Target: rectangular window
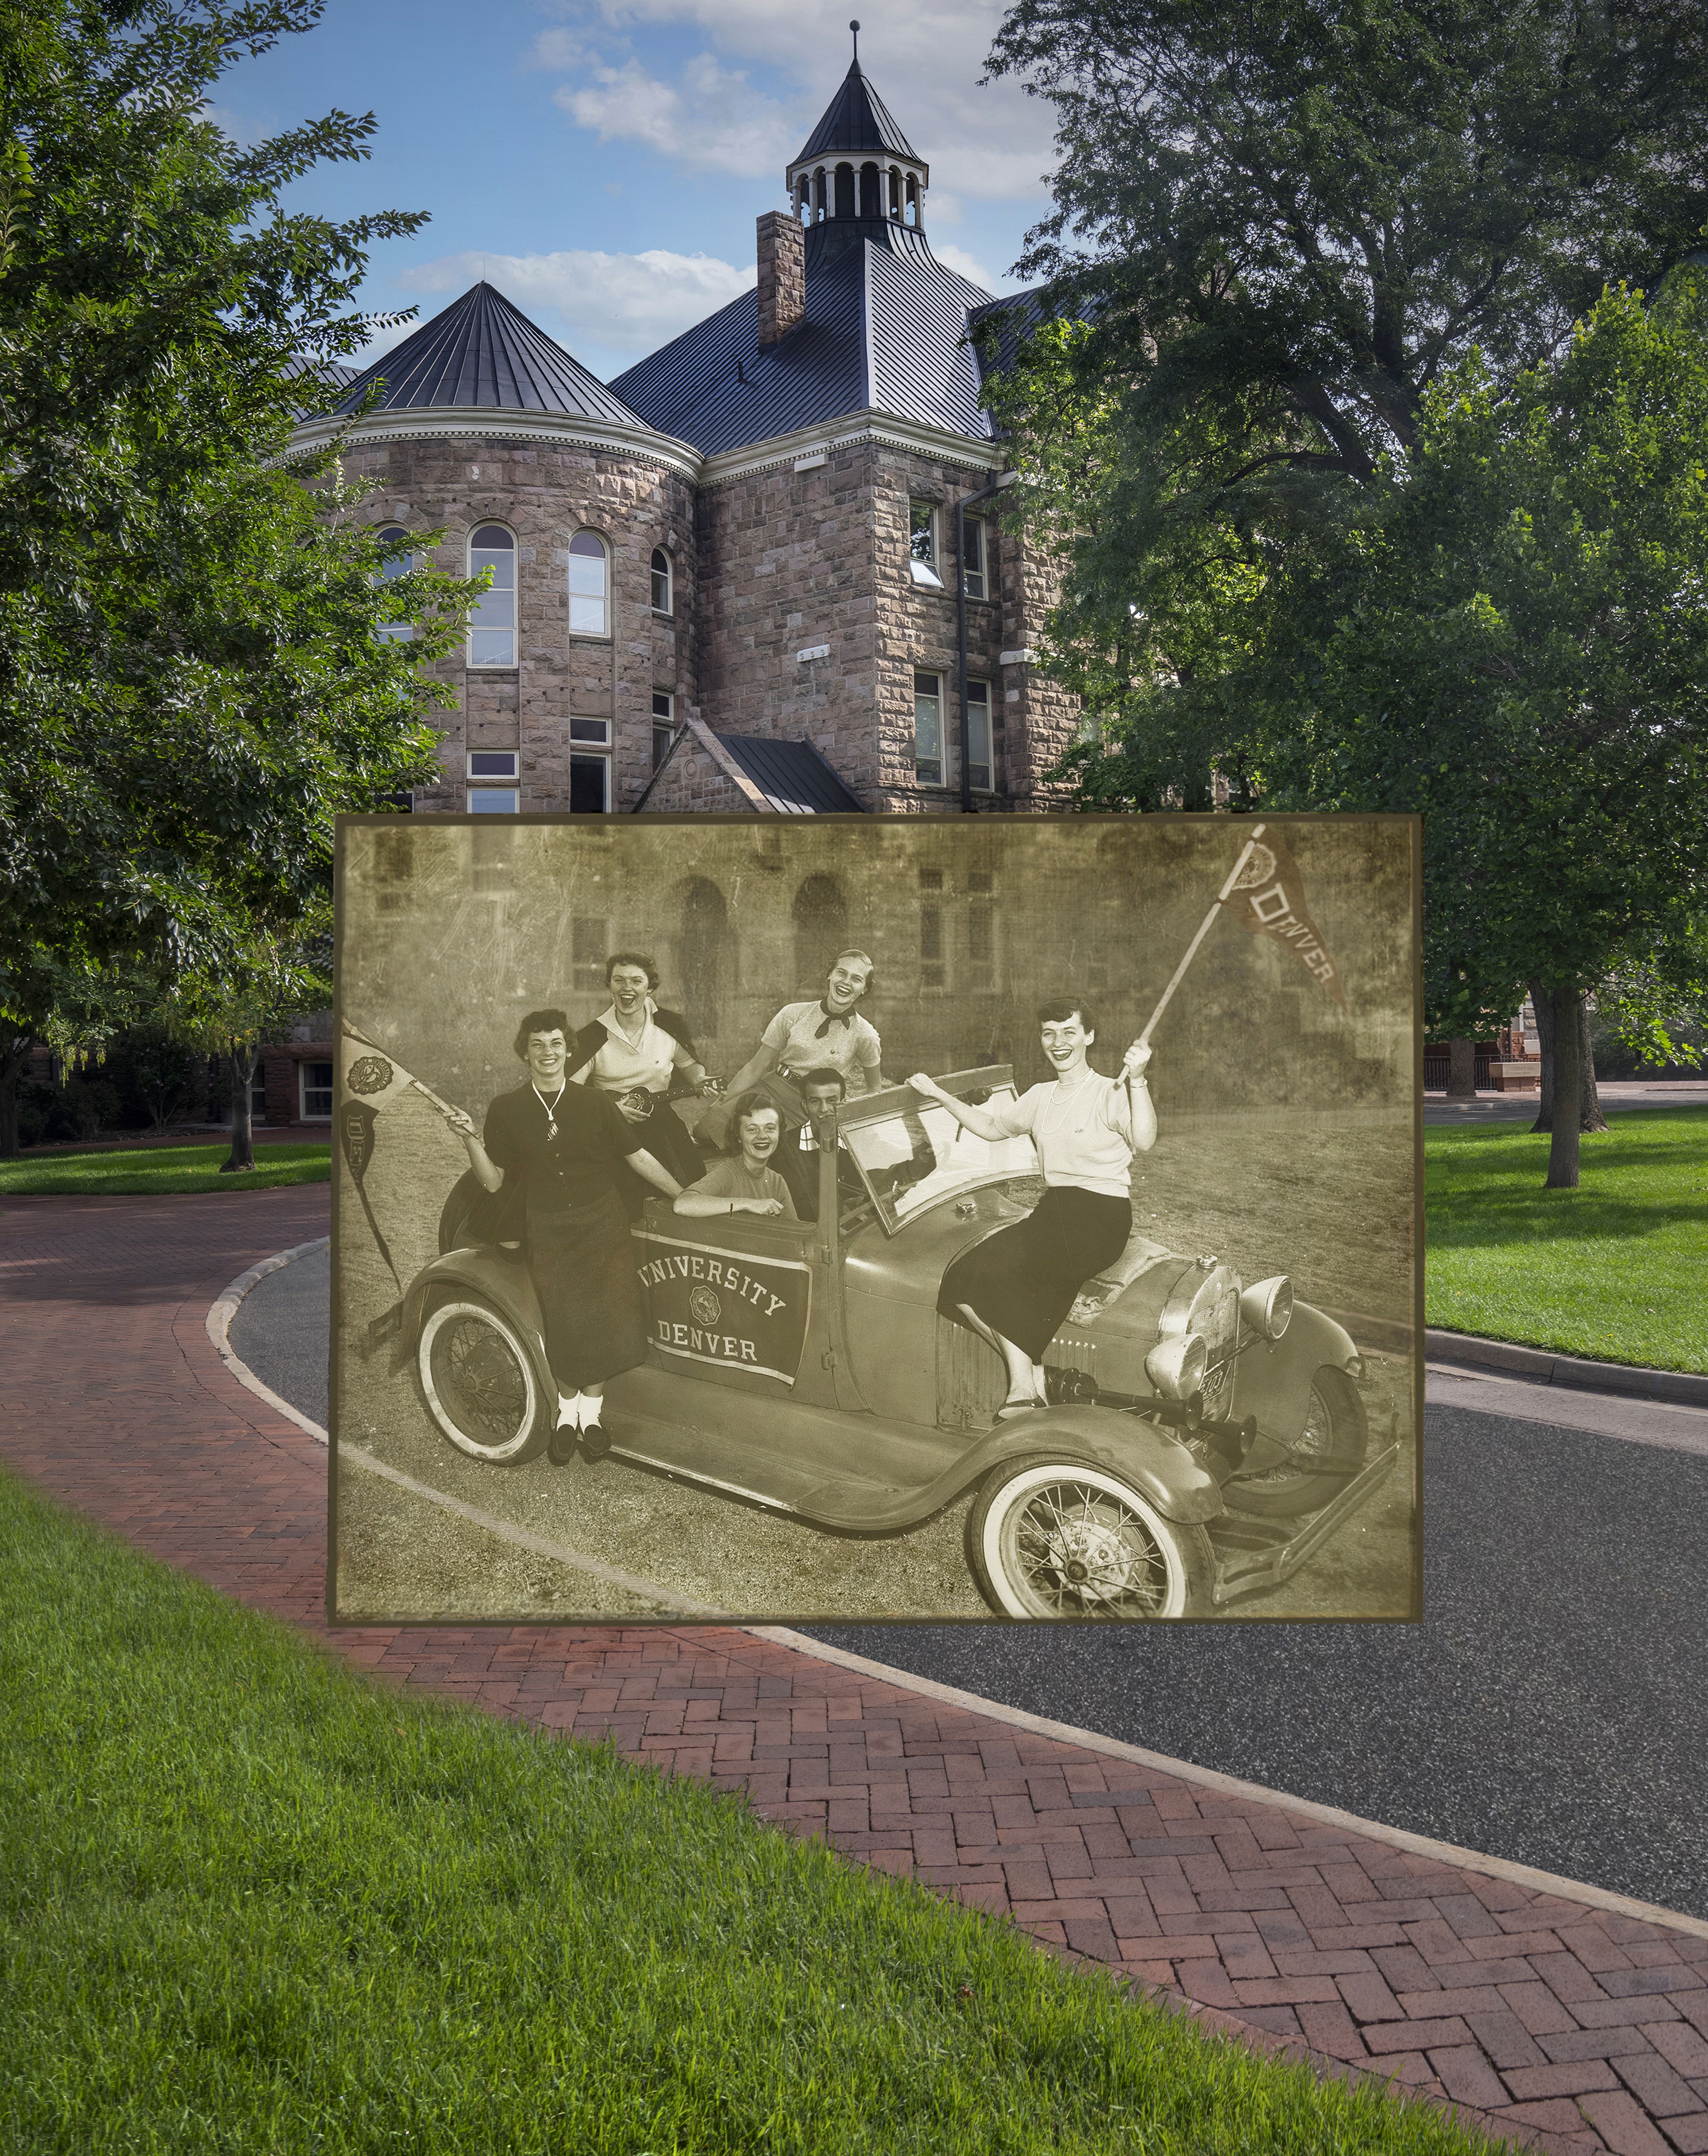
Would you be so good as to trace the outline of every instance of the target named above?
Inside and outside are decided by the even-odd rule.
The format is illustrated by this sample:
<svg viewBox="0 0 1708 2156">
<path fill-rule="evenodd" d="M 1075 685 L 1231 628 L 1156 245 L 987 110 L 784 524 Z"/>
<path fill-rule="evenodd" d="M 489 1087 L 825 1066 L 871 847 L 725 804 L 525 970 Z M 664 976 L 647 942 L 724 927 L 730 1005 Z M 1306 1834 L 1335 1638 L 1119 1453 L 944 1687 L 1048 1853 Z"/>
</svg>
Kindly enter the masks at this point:
<svg viewBox="0 0 1708 2156">
<path fill-rule="evenodd" d="M 602 755 L 572 755 L 570 761 L 570 809 L 572 813 L 604 814 L 609 809 L 610 759 Z"/>
<path fill-rule="evenodd" d="M 922 906 L 921 911 L 921 981 L 923 987 L 942 987 L 944 979 L 941 909 L 934 904 Z"/>
<path fill-rule="evenodd" d="M 974 790 L 988 792 L 993 790 L 993 762 L 992 737 L 990 684 L 970 680 L 967 685 L 967 746 L 970 784 Z"/>
<path fill-rule="evenodd" d="M 965 552 L 963 563 L 964 588 L 967 597 L 982 601 L 987 595 L 984 521 L 981 518 L 969 517 L 965 520 Z"/>
<path fill-rule="evenodd" d="M 608 923 L 605 920 L 577 916 L 572 922 L 572 957 L 575 987 L 582 989 L 603 989 L 608 940 Z"/>
<path fill-rule="evenodd" d="M 916 779 L 919 784 L 936 787 L 943 783 L 941 678 L 936 674 L 915 672 L 915 729 Z"/>
<path fill-rule="evenodd" d="M 668 754 L 674 737 L 674 698 L 673 694 L 654 690 L 652 700 L 652 768 L 656 772 Z"/>
<path fill-rule="evenodd" d="M 994 930 L 993 909 L 989 901 L 975 899 L 968 905 L 968 987 L 974 991 L 988 991 L 994 987 Z"/>
<path fill-rule="evenodd" d="M 515 782 L 519 778 L 518 752 L 470 752 L 468 761 L 468 776 L 470 780 Z"/>
<path fill-rule="evenodd" d="M 910 566 L 913 583 L 941 590 L 943 585 L 936 567 L 936 513 L 935 506 L 926 501 L 910 501 Z"/>
<path fill-rule="evenodd" d="M 606 719 L 577 716 L 571 716 L 569 731 L 572 742 L 593 743 L 608 746 L 611 739 L 611 721 Z"/>
<path fill-rule="evenodd" d="M 252 1119 L 264 1120 L 266 1110 L 266 1086 L 264 1058 L 257 1061 L 250 1081 L 250 1102 Z"/>
<path fill-rule="evenodd" d="M 333 1111 L 334 1065 L 331 1062 L 304 1061 L 299 1065 L 302 1122 L 331 1121 Z"/>
<path fill-rule="evenodd" d="M 467 801 L 469 812 L 503 814 L 519 814 L 519 789 L 513 788 L 471 787 L 468 790 Z"/>
</svg>

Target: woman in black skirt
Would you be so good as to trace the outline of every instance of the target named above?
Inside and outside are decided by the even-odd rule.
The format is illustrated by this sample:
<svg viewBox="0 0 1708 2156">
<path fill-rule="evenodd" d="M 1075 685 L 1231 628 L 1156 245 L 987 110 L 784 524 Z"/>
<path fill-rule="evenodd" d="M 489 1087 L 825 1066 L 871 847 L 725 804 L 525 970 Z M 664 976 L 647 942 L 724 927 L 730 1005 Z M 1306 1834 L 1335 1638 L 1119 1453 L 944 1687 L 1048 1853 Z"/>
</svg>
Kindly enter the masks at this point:
<svg viewBox="0 0 1708 2156">
<path fill-rule="evenodd" d="M 466 1112 L 449 1120 L 464 1143 L 474 1175 L 486 1191 L 519 1188 L 524 1198 L 524 1250 L 542 1313 L 546 1349 L 559 1399 L 550 1457 L 560 1465 L 572 1456 L 577 1437 L 591 1456 L 609 1450 L 610 1438 L 601 1428 L 601 1404 L 607 1380 L 645 1359 L 647 1337 L 625 1207 L 616 1179 L 624 1162 L 664 1195 L 674 1198 L 683 1185 L 645 1149 L 645 1127 L 627 1121 L 609 1096 L 565 1081 L 572 1031 L 562 1011 L 542 1009 L 525 1017 L 513 1045 L 529 1069 L 528 1082 L 492 1100 L 480 1137 Z"/>
<path fill-rule="evenodd" d="M 1157 1127 L 1145 1073 L 1152 1053 L 1146 1044 L 1133 1043 L 1116 1079 L 1105 1079 L 1090 1067 L 1086 1055 L 1095 1038 L 1096 1014 L 1083 1000 L 1063 997 L 1039 1006 L 1042 1049 L 1056 1075 L 1003 1108 L 976 1107 L 953 1097 L 922 1074 L 910 1078 L 909 1086 L 946 1107 L 962 1127 L 990 1141 L 1029 1133 L 1036 1148 L 1047 1188 L 1028 1219 L 990 1235 L 956 1258 L 945 1272 L 938 1303 L 939 1313 L 977 1333 L 1001 1354 L 1008 1374 L 1007 1396 L 995 1419 L 1003 1423 L 1046 1404 L 1043 1356 L 1084 1284 L 1118 1258 L 1131 1235 L 1130 1172 L 1132 1154 L 1153 1147 Z"/>
</svg>

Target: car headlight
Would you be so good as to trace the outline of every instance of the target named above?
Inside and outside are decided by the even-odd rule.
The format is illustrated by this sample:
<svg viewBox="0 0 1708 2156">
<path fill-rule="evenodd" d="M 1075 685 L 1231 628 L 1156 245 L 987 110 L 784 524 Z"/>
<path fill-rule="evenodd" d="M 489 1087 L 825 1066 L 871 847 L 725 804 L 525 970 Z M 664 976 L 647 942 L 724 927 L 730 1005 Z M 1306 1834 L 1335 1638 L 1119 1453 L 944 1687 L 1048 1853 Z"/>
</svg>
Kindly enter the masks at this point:
<svg viewBox="0 0 1708 2156">
<path fill-rule="evenodd" d="M 1293 1291 L 1290 1277 L 1280 1276 L 1255 1283 L 1244 1290 L 1240 1296 L 1240 1313 L 1243 1324 L 1271 1342 L 1280 1340 L 1287 1329 L 1293 1310 Z"/>
<path fill-rule="evenodd" d="M 1158 1393 L 1173 1400 L 1186 1400 L 1202 1389 L 1208 1363 L 1208 1344 L 1202 1336 L 1193 1333 L 1181 1333 L 1162 1339 L 1146 1358 L 1145 1370 Z"/>
</svg>

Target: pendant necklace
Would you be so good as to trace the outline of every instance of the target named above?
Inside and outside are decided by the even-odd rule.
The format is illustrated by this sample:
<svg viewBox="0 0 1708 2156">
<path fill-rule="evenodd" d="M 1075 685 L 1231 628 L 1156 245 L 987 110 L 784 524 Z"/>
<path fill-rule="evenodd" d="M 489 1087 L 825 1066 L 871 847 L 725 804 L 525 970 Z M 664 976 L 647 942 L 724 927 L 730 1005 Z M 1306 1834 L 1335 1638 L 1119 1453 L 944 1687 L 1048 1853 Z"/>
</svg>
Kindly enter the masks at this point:
<svg viewBox="0 0 1708 2156">
<path fill-rule="evenodd" d="M 547 1103 L 536 1086 L 531 1087 L 547 1117 L 547 1142 L 554 1142 L 557 1138 L 559 1127 L 555 1115 L 556 1107 L 560 1104 L 565 1090 L 565 1083 L 561 1083 L 558 1091 L 551 1103 Z"/>
</svg>

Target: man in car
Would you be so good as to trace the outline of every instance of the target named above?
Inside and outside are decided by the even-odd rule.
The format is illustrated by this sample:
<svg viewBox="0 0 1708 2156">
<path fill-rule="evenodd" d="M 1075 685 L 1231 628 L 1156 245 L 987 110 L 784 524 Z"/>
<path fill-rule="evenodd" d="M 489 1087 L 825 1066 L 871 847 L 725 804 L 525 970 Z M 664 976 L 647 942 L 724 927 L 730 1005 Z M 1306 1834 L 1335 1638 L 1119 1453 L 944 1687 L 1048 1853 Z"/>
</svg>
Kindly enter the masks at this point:
<svg viewBox="0 0 1708 2156">
<path fill-rule="evenodd" d="M 846 1096 L 846 1081 L 841 1071 L 825 1066 L 806 1071 L 798 1084 L 808 1120 L 783 1140 L 770 1163 L 788 1186 L 798 1217 L 812 1222 L 818 1218 L 819 1173 L 823 1151 L 832 1141 L 837 1110 Z M 836 1138 L 838 1186 L 845 1196 L 856 1197 L 863 1194 L 859 1173 L 845 1145 Z"/>
<path fill-rule="evenodd" d="M 875 963 L 865 952 L 852 948 L 837 954 L 819 998 L 784 1004 L 767 1025 L 755 1053 L 726 1085 L 726 1100 L 734 1100 L 751 1087 L 777 1106 L 786 1142 L 808 1119 L 799 1087 L 802 1076 L 809 1070 L 830 1068 L 842 1076 L 849 1091 L 861 1095 L 881 1089 L 881 1043 L 877 1031 L 855 1008 L 871 988 Z M 700 1122 L 718 1144 L 724 1142 L 730 1111 L 716 1103 Z"/>
</svg>

